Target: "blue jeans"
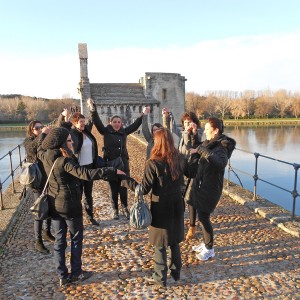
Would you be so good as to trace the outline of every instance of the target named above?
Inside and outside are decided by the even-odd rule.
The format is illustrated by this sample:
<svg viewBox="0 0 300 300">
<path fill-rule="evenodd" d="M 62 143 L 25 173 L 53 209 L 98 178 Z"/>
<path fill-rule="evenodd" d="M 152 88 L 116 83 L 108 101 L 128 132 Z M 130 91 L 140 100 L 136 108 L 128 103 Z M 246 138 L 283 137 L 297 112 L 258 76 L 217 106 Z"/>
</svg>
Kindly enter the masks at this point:
<svg viewBox="0 0 300 300">
<path fill-rule="evenodd" d="M 59 278 L 68 278 L 68 270 L 66 266 L 65 252 L 67 247 L 67 242 L 66 238 L 67 234 L 67 229 L 69 229 L 71 240 L 71 262 L 70 260 L 71 268 L 71 277 L 76 277 L 82 273 L 82 262 L 81 258 L 82 254 L 83 228 L 83 220 L 82 216 L 77 218 L 69 219 L 65 219 L 59 216 L 52 219 L 52 226 L 54 230 L 55 234 L 54 252 L 54 256 L 55 264 Z"/>
</svg>

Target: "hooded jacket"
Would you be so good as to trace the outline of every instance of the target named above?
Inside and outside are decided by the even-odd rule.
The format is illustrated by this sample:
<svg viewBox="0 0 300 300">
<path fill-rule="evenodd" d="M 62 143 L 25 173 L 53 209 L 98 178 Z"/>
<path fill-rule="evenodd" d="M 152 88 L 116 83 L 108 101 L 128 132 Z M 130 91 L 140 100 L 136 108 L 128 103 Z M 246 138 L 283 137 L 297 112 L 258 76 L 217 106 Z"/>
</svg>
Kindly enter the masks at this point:
<svg viewBox="0 0 300 300">
<path fill-rule="evenodd" d="M 199 158 L 198 163 L 198 167 L 196 172 L 196 176 L 193 182 L 190 194 L 190 198 L 187 203 L 203 212 L 212 213 L 216 207 L 220 199 L 222 193 L 225 169 L 234 149 L 236 144 L 235 140 L 223 134 L 220 134 L 210 141 L 206 140 L 198 147 L 198 158 L 193 155 L 191 161 Z"/>
</svg>

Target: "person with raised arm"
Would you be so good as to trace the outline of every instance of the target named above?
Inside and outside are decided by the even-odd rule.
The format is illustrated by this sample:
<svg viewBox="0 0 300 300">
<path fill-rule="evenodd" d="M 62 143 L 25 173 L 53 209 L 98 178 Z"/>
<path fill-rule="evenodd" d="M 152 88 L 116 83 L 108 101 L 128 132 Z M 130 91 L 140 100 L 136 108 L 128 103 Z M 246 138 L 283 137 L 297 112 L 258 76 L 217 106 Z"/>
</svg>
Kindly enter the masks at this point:
<svg viewBox="0 0 300 300">
<path fill-rule="evenodd" d="M 91 114 L 92 120 L 99 133 L 104 137 L 104 146 L 103 148 L 104 152 L 103 159 L 107 162 L 120 158 L 123 164 L 123 171 L 130 177 L 129 158 L 127 147 L 127 136 L 137 130 L 142 123 L 142 116 L 148 113 L 148 112 L 145 106 L 141 115 L 131 124 L 125 127 L 121 125 L 123 122 L 120 116 L 116 115 L 112 116 L 109 123 L 106 127 L 102 122 L 98 114 L 96 106 L 93 100 L 90 98 L 87 102 Z M 112 218 L 116 220 L 119 219 L 118 197 L 120 196 L 121 204 L 123 212 L 126 218 L 129 219 L 128 198 L 127 190 L 125 187 L 121 187 L 121 182 L 111 181 L 109 184 L 111 196 Z"/>
</svg>

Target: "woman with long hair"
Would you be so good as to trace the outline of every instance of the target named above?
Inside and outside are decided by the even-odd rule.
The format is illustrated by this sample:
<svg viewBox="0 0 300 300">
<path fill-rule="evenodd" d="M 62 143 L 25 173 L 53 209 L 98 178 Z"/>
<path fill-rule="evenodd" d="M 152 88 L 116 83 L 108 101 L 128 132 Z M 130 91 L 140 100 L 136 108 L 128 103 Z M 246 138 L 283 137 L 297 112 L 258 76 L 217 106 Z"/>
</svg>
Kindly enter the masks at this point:
<svg viewBox="0 0 300 300">
<path fill-rule="evenodd" d="M 62 126 L 67 128 L 70 132 L 73 142 L 73 151 L 80 165 L 81 166 L 89 169 L 96 168 L 98 155 L 98 150 L 96 138 L 94 136 L 91 131 L 92 131 L 93 123 L 91 119 L 86 122 L 85 116 L 79 112 L 75 112 L 74 114 L 70 115 L 69 109 L 64 109 L 64 110 L 58 119 L 58 127 Z M 82 187 L 84 198 L 84 206 L 88 220 L 92 225 L 99 226 L 99 222 L 95 220 L 94 216 L 93 201 L 93 181 L 88 181 L 82 180 Z"/>
<path fill-rule="evenodd" d="M 55 163 L 48 185 L 48 197 L 50 213 L 55 234 L 54 253 L 54 259 L 61 287 L 71 282 L 82 281 L 92 276 L 92 272 L 82 271 L 82 262 L 81 258 L 82 254 L 83 230 L 83 216 L 81 200 L 82 196 L 81 180 L 89 181 L 102 179 L 107 180 L 117 180 L 117 174 L 126 174 L 113 168 L 91 169 L 85 168 L 79 165 L 77 159 L 73 154 L 72 147 L 73 141 L 69 132 L 66 128 L 59 127 L 51 130 L 42 142 L 38 150 L 38 156 L 43 162 L 46 173 L 49 174 L 52 166 Z M 67 229 L 70 233 L 71 243 L 71 255 L 70 259 L 71 269 L 70 274 L 66 265 Z"/>
<path fill-rule="evenodd" d="M 168 129 L 162 128 L 154 132 L 154 145 L 151 152 L 150 159 L 146 162 L 143 179 L 140 185 L 132 179 L 122 180 L 122 185 L 129 187 L 133 190 L 137 189 L 141 190 L 142 194 L 148 194 L 151 190 L 151 207 L 152 221 L 149 232 L 149 241 L 154 247 L 154 271 L 151 277 L 145 279 L 148 283 L 162 286 L 166 286 L 168 268 L 170 269 L 172 278 L 176 281 L 180 279 L 180 273 L 182 266 L 180 248 L 179 244 L 184 238 L 184 202 L 182 198 L 180 185 L 182 184 L 184 171 L 186 168 L 186 161 L 183 155 L 175 148 L 172 134 Z M 170 263 L 167 267 L 167 248 L 170 247 L 171 253 Z"/>
<path fill-rule="evenodd" d="M 188 203 L 197 210 L 198 216 L 203 234 L 204 242 L 191 248 L 198 253 L 196 256 L 199 260 L 205 261 L 215 256 L 213 245 L 214 245 L 214 237 L 212 224 L 209 217 L 216 207 L 220 199 L 222 193 L 225 169 L 234 149 L 236 144 L 235 140 L 223 134 L 224 128 L 223 121 L 217 118 L 209 118 L 206 122 L 204 131 L 206 139 L 202 144 L 195 149 L 190 150 L 190 154 L 200 156 L 198 164 L 197 174 L 193 182 Z"/>
<path fill-rule="evenodd" d="M 177 127 L 172 113 L 168 111 L 168 108 L 163 108 L 162 112 L 163 118 L 163 122 L 164 126 L 169 126 L 172 133 L 175 133 L 180 139 L 178 145 L 179 152 L 184 155 L 188 159 L 190 156 L 190 150 L 199 146 L 203 132 L 203 129 L 201 128 L 199 119 L 194 112 L 184 112 L 181 117 L 181 129 Z M 189 228 L 186 237 L 187 241 L 189 239 L 194 238 L 195 234 L 196 226 L 196 212 L 195 208 L 188 204 L 189 216 Z M 193 181 L 193 179 L 189 179 L 185 178 L 185 184 L 183 192 L 183 196 L 186 202 L 188 203 L 190 195 L 190 192 Z M 168 117 L 170 123 L 168 125 Z"/>
<path fill-rule="evenodd" d="M 32 196 L 37 197 L 42 191 L 46 182 L 47 178 L 42 162 L 37 158 L 37 152 L 39 141 L 46 135 L 49 130 L 49 127 L 44 127 L 39 120 L 34 120 L 29 123 L 27 130 L 27 136 L 24 142 L 25 151 L 26 157 L 26 161 L 33 163 L 36 161 L 41 172 L 42 176 L 41 182 L 39 186 L 35 186 L 31 185 L 30 187 L 32 194 Z M 49 218 L 44 221 L 36 219 L 34 221 L 35 248 L 35 250 L 43 254 L 48 254 L 49 250 L 45 246 L 42 239 L 49 241 L 53 243 L 55 239 L 51 232 L 51 219 Z M 43 222 L 45 227 L 45 230 L 43 230 Z"/>
</svg>

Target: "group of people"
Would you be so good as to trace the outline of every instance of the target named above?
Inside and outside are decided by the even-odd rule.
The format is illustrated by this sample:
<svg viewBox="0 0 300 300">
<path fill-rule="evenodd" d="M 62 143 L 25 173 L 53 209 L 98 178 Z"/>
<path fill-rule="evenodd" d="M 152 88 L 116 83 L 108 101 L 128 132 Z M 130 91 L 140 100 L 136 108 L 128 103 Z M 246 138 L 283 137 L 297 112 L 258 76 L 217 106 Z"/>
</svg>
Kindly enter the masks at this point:
<svg viewBox="0 0 300 300">
<path fill-rule="evenodd" d="M 152 221 L 149 231 L 149 241 L 154 247 L 154 273 L 145 279 L 150 283 L 166 287 L 168 268 L 175 281 L 179 280 L 182 264 L 179 244 L 184 240 L 184 219 L 185 201 L 188 205 L 190 222 L 186 239 L 194 238 L 197 214 L 203 234 L 204 242 L 192 247 L 199 259 L 205 261 L 215 256 L 213 245 L 213 231 L 210 216 L 218 203 L 222 192 L 225 167 L 235 147 L 235 141 L 223 134 L 224 127 L 222 121 L 216 118 L 208 118 L 204 131 L 206 139 L 201 141 L 203 130 L 197 117 L 193 112 L 185 112 L 181 119 L 182 130 L 177 127 L 172 113 L 166 107 L 162 111 L 163 124 L 155 123 L 149 128 L 147 116 L 150 112 L 150 107 L 144 107 L 140 116 L 131 125 L 124 127 L 120 116 L 113 116 L 106 127 L 99 117 L 95 103 L 90 98 L 87 103 L 90 111 L 90 116 L 87 122 L 84 115 L 78 112 L 71 115 L 66 108 L 58 119 L 57 127 L 51 129 L 36 120 L 29 123 L 28 136 L 25 141 L 25 148 L 28 160 L 32 162 L 37 161 L 43 176 L 42 184 L 38 187 L 32 187 L 33 194 L 41 192 L 49 175 L 48 192 L 51 218 L 44 221 L 45 230 L 43 230 L 43 221 L 34 220 L 35 241 L 35 249 L 44 254 L 50 253 L 43 243 L 44 238 L 54 243 L 54 258 L 61 286 L 88 278 L 93 274 L 82 269 L 83 214 L 81 201 L 82 195 L 87 218 L 92 225 L 99 226 L 93 215 L 93 181 L 101 179 L 108 182 L 111 195 L 112 219 L 119 219 L 118 197 L 120 197 L 122 213 L 129 219 L 127 188 L 146 194 L 151 191 L 151 205 Z M 147 159 L 142 180 L 140 184 L 130 177 L 129 158 L 127 147 L 127 136 L 137 130 L 141 124 L 144 137 L 148 143 L 146 153 Z M 93 124 L 104 138 L 103 158 L 106 163 L 118 158 L 123 162 L 121 170 L 113 167 L 99 166 L 97 141 L 91 131 Z M 65 255 L 67 244 L 67 230 L 69 230 L 71 239 L 71 271 L 67 270 Z M 171 250 L 170 264 L 167 265 L 167 247 Z M 179 137 L 178 147 L 174 142 L 173 134 Z M 54 236 L 50 233 L 52 225 Z"/>
</svg>

